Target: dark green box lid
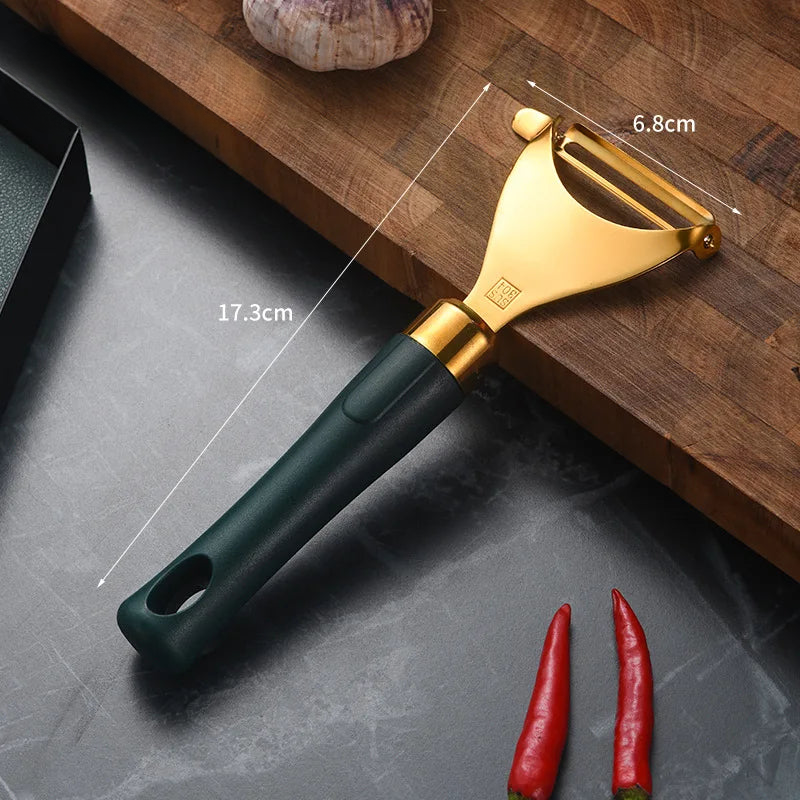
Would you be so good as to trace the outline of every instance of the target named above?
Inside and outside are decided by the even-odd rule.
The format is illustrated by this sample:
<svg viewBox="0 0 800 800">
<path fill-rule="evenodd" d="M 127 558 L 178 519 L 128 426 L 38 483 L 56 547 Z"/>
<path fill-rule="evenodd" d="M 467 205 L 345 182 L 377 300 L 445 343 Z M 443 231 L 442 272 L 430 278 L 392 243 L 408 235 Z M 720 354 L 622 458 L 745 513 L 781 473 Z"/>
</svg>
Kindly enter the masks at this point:
<svg viewBox="0 0 800 800">
<path fill-rule="evenodd" d="M 8 401 L 45 308 L 90 196 L 90 187 L 83 144 L 79 127 L 4 71 L 0 70 L 0 413 Z"/>
</svg>

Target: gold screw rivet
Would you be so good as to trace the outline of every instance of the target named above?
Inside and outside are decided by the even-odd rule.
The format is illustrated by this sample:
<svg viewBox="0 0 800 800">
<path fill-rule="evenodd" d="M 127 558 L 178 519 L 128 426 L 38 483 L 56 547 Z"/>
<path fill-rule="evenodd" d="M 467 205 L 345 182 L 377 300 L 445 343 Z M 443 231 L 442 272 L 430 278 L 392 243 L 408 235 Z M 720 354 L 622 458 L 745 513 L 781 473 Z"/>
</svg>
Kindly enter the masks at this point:
<svg viewBox="0 0 800 800">
<path fill-rule="evenodd" d="M 706 249 L 711 249 L 715 246 L 714 243 L 714 239 L 712 234 L 707 234 L 703 240 L 703 244 Z"/>
</svg>

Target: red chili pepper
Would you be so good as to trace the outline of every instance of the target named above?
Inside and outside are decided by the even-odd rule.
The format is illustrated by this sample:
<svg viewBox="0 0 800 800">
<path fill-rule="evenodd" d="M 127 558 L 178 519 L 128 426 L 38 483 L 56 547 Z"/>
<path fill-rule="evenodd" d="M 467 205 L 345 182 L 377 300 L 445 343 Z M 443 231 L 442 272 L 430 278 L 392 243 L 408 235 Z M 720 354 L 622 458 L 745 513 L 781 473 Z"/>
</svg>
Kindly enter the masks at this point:
<svg viewBox="0 0 800 800">
<path fill-rule="evenodd" d="M 649 759 L 654 724 L 653 705 L 653 680 L 651 662 L 645 635 L 641 625 L 631 608 L 619 591 L 614 589 L 612 593 L 619 668 L 618 704 L 616 717 L 612 787 L 615 800 L 648 800 L 652 791 L 652 781 Z"/>
<path fill-rule="evenodd" d="M 516 749 L 508 782 L 508 800 L 547 800 L 552 793 L 567 735 L 569 708 L 569 629 L 571 613 L 570 605 L 565 604 L 556 612 L 547 633 L 530 703 Z"/>
</svg>

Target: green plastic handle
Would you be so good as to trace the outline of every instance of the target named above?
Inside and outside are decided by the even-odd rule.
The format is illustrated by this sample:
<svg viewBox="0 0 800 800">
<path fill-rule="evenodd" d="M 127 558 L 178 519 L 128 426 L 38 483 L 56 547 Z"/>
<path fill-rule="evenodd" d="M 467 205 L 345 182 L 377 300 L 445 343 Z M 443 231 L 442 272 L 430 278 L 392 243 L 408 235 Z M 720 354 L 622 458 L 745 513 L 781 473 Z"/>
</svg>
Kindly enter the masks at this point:
<svg viewBox="0 0 800 800">
<path fill-rule="evenodd" d="M 431 352 L 407 335 L 395 335 L 274 466 L 215 523 L 167 567 L 122 603 L 117 614 L 118 625 L 131 644 L 156 668 L 171 672 L 183 672 L 212 644 L 239 609 L 338 512 L 409 451 L 462 402 L 464 394 L 457 380 Z"/>
</svg>

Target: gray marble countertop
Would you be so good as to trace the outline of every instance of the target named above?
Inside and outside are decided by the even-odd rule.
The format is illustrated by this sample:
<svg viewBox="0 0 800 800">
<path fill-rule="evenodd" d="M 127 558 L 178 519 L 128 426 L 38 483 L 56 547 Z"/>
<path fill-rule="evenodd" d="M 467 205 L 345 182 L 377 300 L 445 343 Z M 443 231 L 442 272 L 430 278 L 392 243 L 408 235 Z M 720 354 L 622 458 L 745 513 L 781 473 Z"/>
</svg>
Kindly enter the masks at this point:
<svg viewBox="0 0 800 800">
<path fill-rule="evenodd" d="M 560 602 L 573 605 L 573 707 L 557 800 L 608 798 L 616 684 L 610 589 L 620 587 L 649 632 L 656 682 L 655 797 L 671 800 L 796 800 L 800 791 L 800 587 L 500 371 L 490 371 L 476 393 L 417 449 L 340 515 L 247 606 L 220 647 L 180 680 L 155 674 L 137 657 L 115 626 L 118 603 L 185 547 L 281 454 L 380 345 L 419 309 L 356 265 L 352 268 L 99 590 L 97 583 L 332 280 L 347 259 L 130 97 L 0 8 L 0 64 L 83 126 L 94 196 L 0 429 L 0 798 L 23 800 L 266 798 L 501 799 L 546 626 Z M 295 323 L 219 323 L 221 302 L 292 307 Z"/>
</svg>

